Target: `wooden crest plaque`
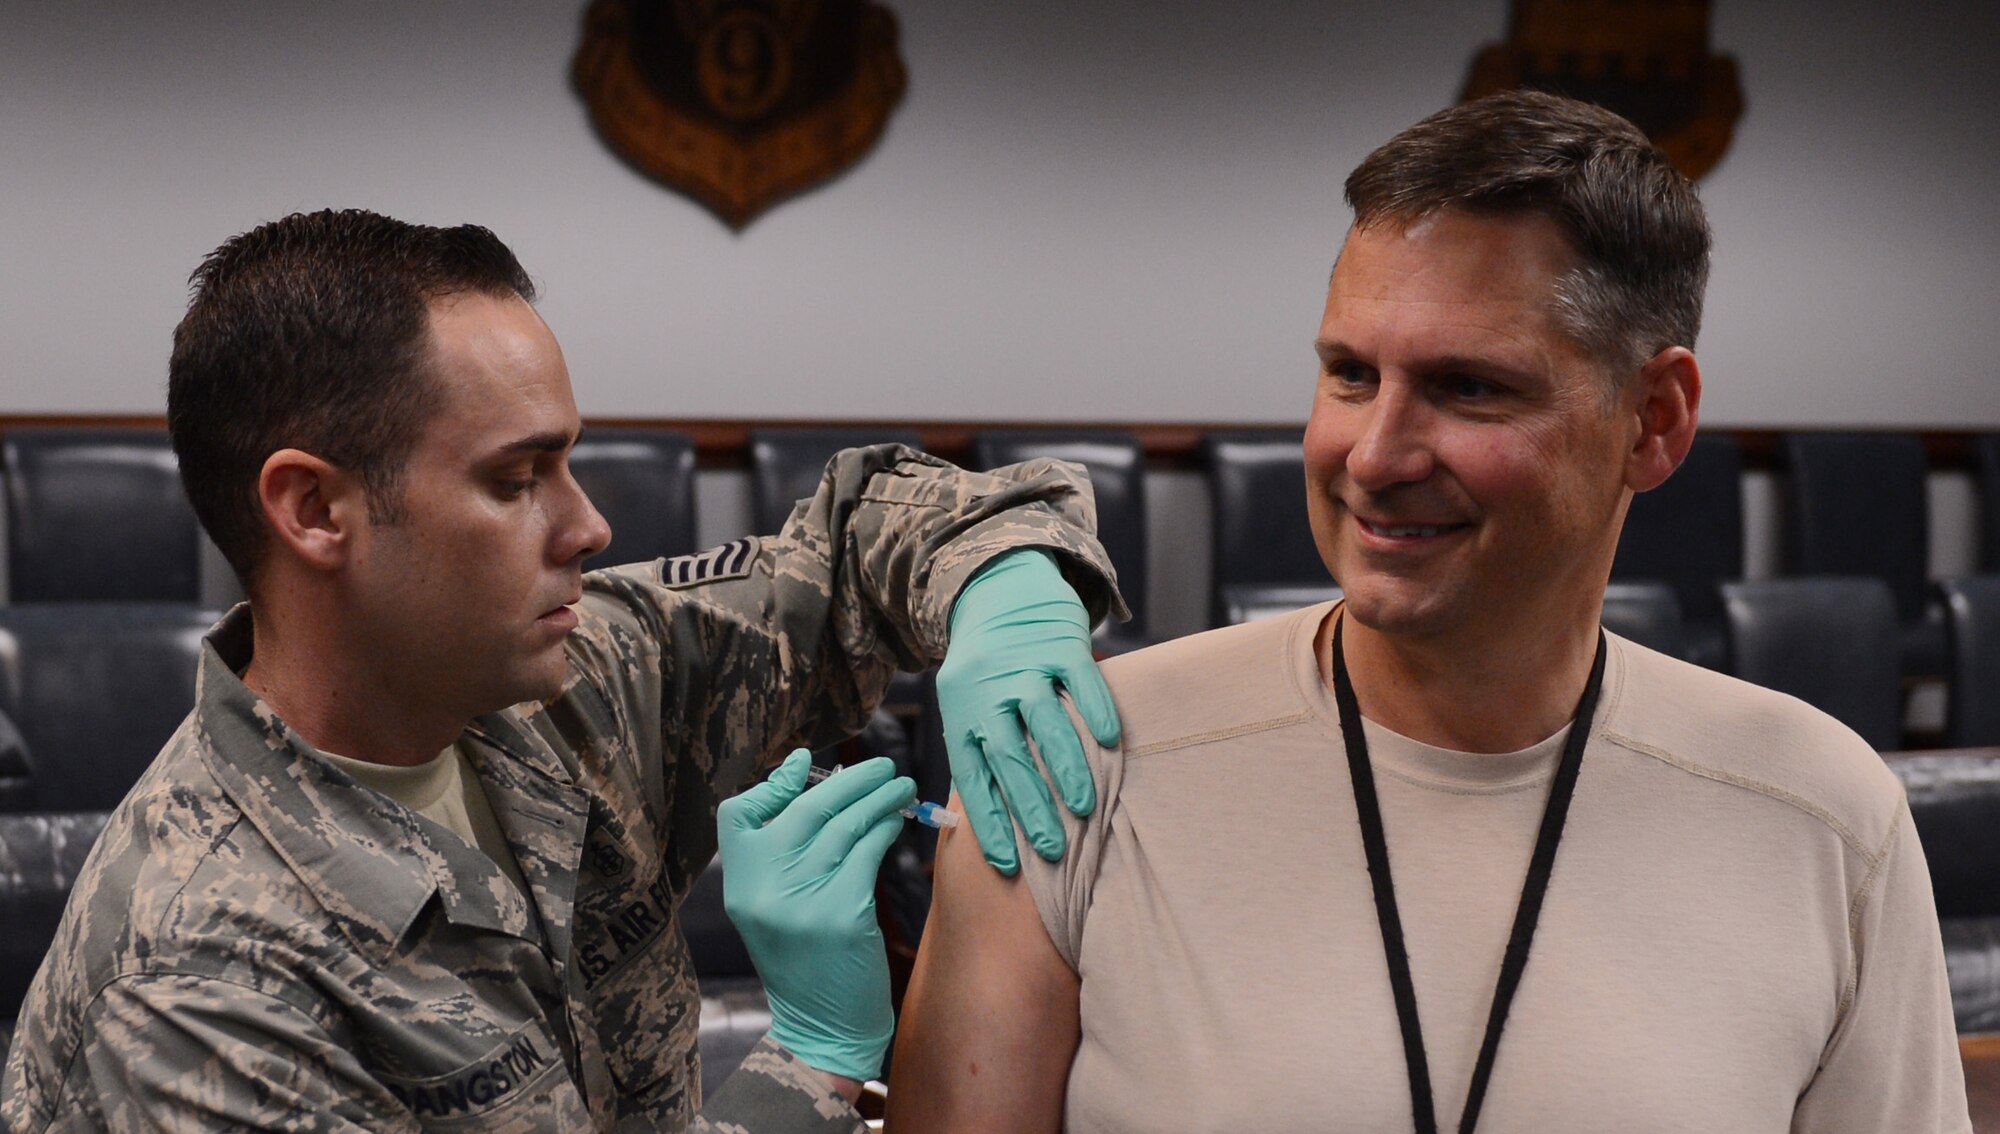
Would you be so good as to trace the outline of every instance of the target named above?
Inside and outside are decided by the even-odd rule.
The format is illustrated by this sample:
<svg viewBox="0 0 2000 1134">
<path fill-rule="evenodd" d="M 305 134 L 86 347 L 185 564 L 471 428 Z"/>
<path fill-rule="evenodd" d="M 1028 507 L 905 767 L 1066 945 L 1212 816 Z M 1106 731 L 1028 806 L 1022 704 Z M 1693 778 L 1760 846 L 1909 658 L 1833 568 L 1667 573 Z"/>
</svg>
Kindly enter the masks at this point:
<svg viewBox="0 0 2000 1134">
<path fill-rule="evenodd" d="M 605 142 L 636 168 L 699 201 L 738 231 L 775 202 L 835 176 L 857 162 L 878 140 L 907 83 L 894 14 L 870 0 L 595 0 L 586 14 L 583 39 L 573 62 L 572 78 Z"/>
<path fill-rule="evenodd" d="M 1475 59 L 1462 97 L 1467 101 L 1504 89 L 1529 88 L 1554 92 L 1602 105 L 1633 121 L 1689 178 L 1698 178 L 1714 167 L 1727 149 L 1744 105 L 1734 57 L 1710 53 L 1710 0 L 1514 0 L 1509 40 L 1485 47 Z"/>
</svg>

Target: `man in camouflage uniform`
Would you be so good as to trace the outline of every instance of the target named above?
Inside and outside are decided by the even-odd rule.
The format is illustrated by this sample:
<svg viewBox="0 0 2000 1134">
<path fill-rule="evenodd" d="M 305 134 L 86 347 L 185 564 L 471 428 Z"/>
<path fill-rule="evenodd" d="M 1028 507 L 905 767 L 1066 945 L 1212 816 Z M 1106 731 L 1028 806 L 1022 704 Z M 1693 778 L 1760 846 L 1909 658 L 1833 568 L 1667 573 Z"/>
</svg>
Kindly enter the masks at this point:
<svg viewBox="0 0 2000 1134">
<path fill-rule="evenodd" d="M 957 595 L 998 556 L 1051 553 L 1100 613 L 1119 605 L 1077 469 L 1047 461 L 973 475 L 897 445 L 843 453 L 781 532 L 686 558 L 581 574 L 577 566 L 610 537 L 564 464 L 579 428 L 565 370 L 513 255 L 481 228 L 430 229 L 350 211 L 289 217 L 230 241 L 197 272 L 190 313 L 177 332 L 169 414 L 191 499 L 253 596 L 207 636 L 194 711 L 105 828 L 25 1005 L 5 1075 L 0 1115 L 9 1131 L 285 1129 L 319 1131 L 857 1131 L 853 1083 L 766 1038 L 704 1108 L 697 1067 L 698 992 L 676 910 L 717 846 L 717 807 L 789 748 L 827 743 L 860 727 L 893 674 L 942 656 Z M 228 383 L 270 382 L 243 336 L 256 336 L 333 404 L 291 441 L 253 443 Z M 423 767 L 441 747 L 469 769 L 467 802 L 503 840 L 436 821 L 360 782 L 357 761 Z M 821 834 L 878 860 L 909 785 L 880 771 L 824 809 Z M 749 944 L 784 931 L 810 955 L 879 961 L 879 937 L 744 925 Z M 384 287 L 418 306 L 400 349 L 369 355 Z M 401 359 L 416 383 L 360 386 Z M 1076 685 L 1096 676 L 1087 663 L 1055 679 Z M 233 446 L 255 466 L 216 469 Z"/>
</svg>

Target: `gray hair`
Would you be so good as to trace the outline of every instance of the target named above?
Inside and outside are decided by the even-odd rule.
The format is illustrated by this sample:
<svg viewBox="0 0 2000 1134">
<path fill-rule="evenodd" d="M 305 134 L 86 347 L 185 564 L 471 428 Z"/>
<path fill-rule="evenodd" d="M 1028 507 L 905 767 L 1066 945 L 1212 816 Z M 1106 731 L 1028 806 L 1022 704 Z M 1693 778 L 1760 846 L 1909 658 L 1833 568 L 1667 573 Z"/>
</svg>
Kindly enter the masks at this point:
<svg viewBox="0 0 2000 1134">
<path fill-rule="evenodd" d="M 1519 90 L 1496 94 L 1428 116 L 1369 154 L 1345 181 L 1345 194 L 1358 230 L 1382 223 L 1408 224 L 1446 208 L 1479 215 L 1548 217 L 1565 234 L 1578 260 L 1556 283 L 1553 315 L 1559 327 L 1609 371 L 1610 397 L 1649 359 L 1668 346 L 1694 347 L 1709 269 L 1710 229 L 1693 185 L 1631 122 L 1598 106 L 1542 92 Z"/>
</svg>

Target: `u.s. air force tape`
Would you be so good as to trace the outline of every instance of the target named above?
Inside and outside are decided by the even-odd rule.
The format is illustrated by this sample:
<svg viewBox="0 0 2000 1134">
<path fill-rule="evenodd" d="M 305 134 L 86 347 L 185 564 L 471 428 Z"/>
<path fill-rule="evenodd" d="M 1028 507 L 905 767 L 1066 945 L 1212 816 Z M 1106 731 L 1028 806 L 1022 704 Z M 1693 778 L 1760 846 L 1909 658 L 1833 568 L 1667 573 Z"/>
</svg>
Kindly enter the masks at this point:
<svg viewBox="0 0 2000 1134">
<path fill-rule="evenodd" d="M 702 552 L 668 559 L 661 566 L 661 579 L 666 586 L 677 588 L 721 580 L 739 578 L 749 574 L 756 560 L 759 546 L 759 537 L 744 537 Z"/>
</svg>

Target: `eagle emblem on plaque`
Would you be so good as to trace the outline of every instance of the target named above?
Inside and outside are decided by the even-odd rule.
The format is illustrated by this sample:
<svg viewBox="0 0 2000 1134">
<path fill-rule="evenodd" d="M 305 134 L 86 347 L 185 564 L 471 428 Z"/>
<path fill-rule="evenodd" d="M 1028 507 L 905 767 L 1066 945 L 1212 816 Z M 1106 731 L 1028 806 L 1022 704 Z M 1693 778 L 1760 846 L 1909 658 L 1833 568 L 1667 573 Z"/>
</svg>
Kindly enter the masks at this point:
<svg viewBox="0 0 2000 1134">
<path fill-rule="evenodd" d="M 848 170 L 876 144 L 907 85 L 893 12 L 869 0 L 595 0 L 586 13 L 583 38 L 572 64 L 572 79 L 602 139 L 630 164 L 705 206 L 738 231 L 771 205 Z"/>
</svg>

